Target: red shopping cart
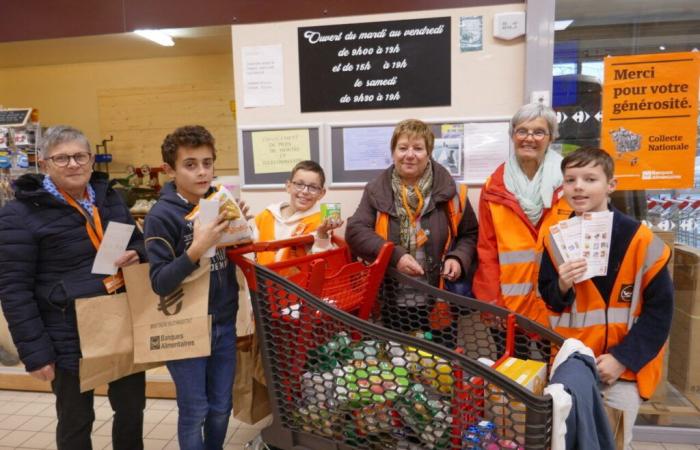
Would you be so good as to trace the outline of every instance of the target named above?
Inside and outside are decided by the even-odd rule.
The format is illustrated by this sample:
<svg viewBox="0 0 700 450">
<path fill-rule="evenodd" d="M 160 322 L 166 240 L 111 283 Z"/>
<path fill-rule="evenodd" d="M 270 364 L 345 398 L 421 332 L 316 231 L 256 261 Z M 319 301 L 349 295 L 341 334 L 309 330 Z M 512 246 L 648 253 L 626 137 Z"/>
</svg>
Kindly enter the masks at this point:
<svg viewBox="0 0 700 450">
<path fill-rule="evenodd" d="M 353 260 L 348 247 L 343 239 L 333 236 L 334 248 L 321 253 L 309 254 L 270 264 L 267 267 L 316 296 L 344 311 L 353 313 L 363 319 L 367 319 L 371 313 L 386 269 L 389 263 L 394 245 L 389 242 L 384 244 L 374 262 L 367 264 Z M 245 256 L 256 252 L 277 251 L 286 248 L 294 248 L 313 245 L 314 238 L 311 234 L 284 240 L 254 243 L 228 250 L 228 257 L 242 269 L 251 290 L 255 290 L 254 260 Z M 292 317 L 296 316 L 296 300 L 292 298 L 273 306 L 272 313 Z"/>
<path fill-rule="evenodd" d="M 286 450 L 338 450 L 361 449 L 403 450 L 426 449 L 548 449 L 550 440 L 552 413 L 551 399 L 547 396 L 536 395 L 506 376 L 468 356 L 474 354 L 472 342 L 479 347 L 490 347 L 490 355 L 499 351 L 487 329 L 476 330 L 471 342 L 460 335 L 455 352 L 446 346 L 368 322 L 331 305 L 265 267 L 250 264 L 254 279 L 250 284 L 256 323 L 273 415 L 273 423 L 261 432 L 264 443 Z M 540 330 L 537 325 L 500 308 L 426 287 L 425 293 L 449 303 L 453 321 L 465 316 L 477 321 L 481 312 L 494 315 L 494 327 L 502 325 L 505 334 L 504 351 L 513 352 L 515 326 L 534 332 Z M 292 320 L 279 312 L 279 305 L 292 302 L 298 305 L 297 314 Z M 456 314 L 462 307 L 471 312 L 468 316 Z M 549 341 L 558 343 L 556 335 L 545 335 Z"/>
</svg>

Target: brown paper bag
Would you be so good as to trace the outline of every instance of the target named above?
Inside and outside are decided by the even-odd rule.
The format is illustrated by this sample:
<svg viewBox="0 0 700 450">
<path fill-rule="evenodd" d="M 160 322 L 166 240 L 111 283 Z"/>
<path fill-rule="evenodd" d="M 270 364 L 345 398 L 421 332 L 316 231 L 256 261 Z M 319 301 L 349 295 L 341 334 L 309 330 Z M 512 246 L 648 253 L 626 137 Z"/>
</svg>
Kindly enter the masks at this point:
<svg viewBox="0 0 700 450">
<path fill-rule="evenodd" d="M 134 361 L 138 363 L 165 361 L 205 356 L 209 356 L 211 351 L 210 336 L 210 319 L 208 312 L 210 273 L 210 260 L 204 257 L 200 263 L 200 267 L 187 277 L 176 291 L 166 297 L 161 297 L 152 291 L 149 275 L 149 264 L 143 264 L 128 266 L 123 269 L 133 324 Z"/>
<path fill-rule="evenodd" d="M 242 422 L 253 425 L 271 413 L 271 409 L 257 336 L 250 335 L 238 338 L 236 371 L 233 389 L 233 403 L 234 417 Z"/>
<path fill-rule="evenodd" d="M 160 364 L 134 364 L 133 352 L 132 321 L 126 294 L 118 294 L 82 299 L 76 299 L 75 304 L 82 357 L 79 363 L 80 391 L 84 392 L 131 374 L 146 370 Z"/>
</svg>

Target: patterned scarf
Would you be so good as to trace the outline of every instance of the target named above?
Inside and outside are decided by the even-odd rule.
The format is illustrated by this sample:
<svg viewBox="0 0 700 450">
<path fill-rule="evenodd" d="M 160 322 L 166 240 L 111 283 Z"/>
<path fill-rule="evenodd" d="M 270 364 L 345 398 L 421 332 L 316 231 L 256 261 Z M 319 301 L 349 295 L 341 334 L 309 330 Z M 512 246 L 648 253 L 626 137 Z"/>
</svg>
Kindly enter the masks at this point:
<svg viewBox="0 0 700 450">
<path fill-rule="evenodd" d="M 403 197 L 405 194 L 409 207 L 415 212 L 419 205 L 420 201 L 419 197 L 412 186 L 406 186 L 402 181 L 395 168 L 392 172 L 391 181 L 395 206 L 399 220 L 400 230 L 400 245 L 406 249 L 411 255 L 415 257 L 417 248 L 416 243 L 416 234 L 417 228 L 413 224 L 409 213 L 404 206 Z M 431 162 L 429 160 L 428 164 L 416 186 L 423 199 L 423 211 L 428 203 L 429 197 L 432 191 L 433 183 L 433 174 Z M 418 211 L 418 216 L 422 215 L 422 211 Z"/>
<path fill-rule="evenodd" d="M 88 198 L 83 197 L 79 199 L 74 199 L 79 203 L 81 207 L 91 215 L 93 215 L 93 209 L 92 207 L 95 203 L 95 192 L 91 185 L 88 182 L 87 187 Z M 63 203 L 68 203 L 62 194 L 58 190 L 58 189 L 48 175 L 45 175 L 42 182 L 43 188 L 53 196 Z"/>
</svg>

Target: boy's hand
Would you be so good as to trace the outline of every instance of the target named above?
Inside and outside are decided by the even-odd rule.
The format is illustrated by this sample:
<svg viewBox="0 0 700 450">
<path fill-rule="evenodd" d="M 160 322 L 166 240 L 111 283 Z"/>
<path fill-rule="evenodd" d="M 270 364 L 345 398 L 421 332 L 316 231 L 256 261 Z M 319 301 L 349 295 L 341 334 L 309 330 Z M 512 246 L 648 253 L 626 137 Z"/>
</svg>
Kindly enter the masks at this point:
<svg viewBox="0 0 700 450">
<path fill-rule="evenodd" d="M 228 226 L 228 222 L 225 218 L 223 213 L 220 213 L 214 221 L 203 225 L 199 220 L 195 220 L 193 232 L 193 242 L 187 250 L 187 255 L 193 263 L 196 263 L 208 249 L 217 244 L 223 235 L 225 230 Z"/>
<path fill-rule="evenodd" d="M 410 276 L 417 276 L 425 274 L 420 264 L 416 261 L 414 257 L 407 253 L 402 256 L 398 262 L 396 267 L 400 272 Z"/>
<path fill-rule="evenodd" d="M 250 208 L 243 199 L 236 199 L 236 201 L 246 221 L 250 220 L 254 217 L 253 215 L 249 213 Z"/>
<path fill-rule="evenodd" d="M 596 357 L 596 362 L 601 381 L 609 385 L 613 384 L 622 374 L 627 368 L 622 364 L 611 354 L 604 354 Z"/>
<path fill-rule="evenodd" d="M 317 234 L 318 238 L 323 239 L 328 239 L 328 232 L 338 228 L 342 226 L 345 221 L 337 219 L 330 218 L 326 218 L 317 228 Z"/>
<path fill-rule="evenodd" d="M 563 263 L 559 267 L 559 288 L 562 295 L 566 294 L 570 290 L 577 279 L 584 275 L 587 269 L 587 263 L 585 259 L 579 259 Z"/>
</svg>

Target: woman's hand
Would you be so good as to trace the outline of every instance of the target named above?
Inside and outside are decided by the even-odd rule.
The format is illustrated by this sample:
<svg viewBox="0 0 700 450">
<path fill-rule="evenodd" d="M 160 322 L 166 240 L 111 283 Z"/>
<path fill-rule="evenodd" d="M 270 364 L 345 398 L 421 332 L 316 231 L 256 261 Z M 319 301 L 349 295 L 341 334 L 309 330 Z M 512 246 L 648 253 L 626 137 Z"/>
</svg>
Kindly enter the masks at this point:
<svg viewBox="0 0 700 450">
<path fill-rule="evenodd" d="M 135 264 L 137 264 L 141 261 L 137 252 L 133 250 L 127 250 L 114 262 L 115 266 L 119 268 L 129 266 Z"/>
<path fill-rule="evenodd" d="M 461 265 L 457 259 L 453 258 L 447 258 L 443 264 L 442 277 L 446 280 L 452 282 L 459 279 L 462 273 Z"/>
<path fill-rule="evenodd" d="M 28 372 L 31 376 L 41 381 L 46 381 L 50 382 L 54 380 L 55 376 L 55 365 L 52 363 L 46 365 L 43 367 L 34 371 Z"/>
<path fill-rule="evenodd" d="M 220 213 L 214 221 L 203 225 L 199 219 L 195 220 L 193 231 L 193 242 L 187 250 L 187 255 L 193 263 L 196 263 L 208 249 L 216 245 L 223 235 L 229 221 L 226 221 L 224 213 Z"/>
<path fill-rule="evenodd" d="M 342 226 L 345 221 L 337 219 L 330 218 L 326 218 L 317 228 L 317 237 L 321 239 L 328 239 L 329 235 L 328 234 L 329 232 Z"/>
<path fill-rule="evenodd" d="M 627 368 L 622 364 L 611 354 L 604 354 L 596 357 L 596 363 L 601 381 L 609 385 L 613 384 L 622 374 Z"/>
<path fill-rule="evenodd" d="M 400 272 L 410 276 L 419 276 L 424 274 L 423 268 L 421 266 L 415 259 L 414 257 L 407 253 L 402 256 L 398 262 L 396 267 Z"/>
<path fill-rule="evenodd" d="M 566 294 L 573 286 L 577 279 L 584 275 L 587 269 L 587 263 L 585 259 L 579 259 L 563 263 L 560 265 L 558 270 L 559 274 L 559 288 L 562 295 Z"/>
</svg>

